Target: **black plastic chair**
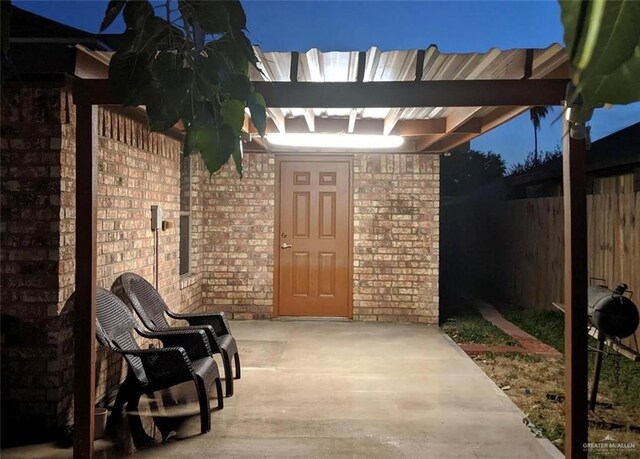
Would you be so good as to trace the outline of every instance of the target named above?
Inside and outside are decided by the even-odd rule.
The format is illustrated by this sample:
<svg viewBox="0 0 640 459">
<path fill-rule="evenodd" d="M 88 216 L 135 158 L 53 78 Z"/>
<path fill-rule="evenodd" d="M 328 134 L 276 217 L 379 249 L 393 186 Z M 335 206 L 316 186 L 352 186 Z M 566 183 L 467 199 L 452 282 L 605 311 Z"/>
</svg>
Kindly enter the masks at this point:
<svg viewBox="0 0 640 459">
<path fill-rule="evenodd" d="M 223 312 L 215 313 L 176 314 L 169 309 L 159 293 L 151 284 L 139 275 L 128 272 L 118 277 L 112 286 L 111 290 L 133 309 L 147 328 L 154 331 L 179 330 L 202 329 L 206 331 L 213 353 L 221 354 L 224 368 L 226 395 L 231 397 L 234 393 L 233 372 L 231 366 L 231 357 L 235 362 L 235 379 L 241 379 L 240 361 L 236 341 L 231 333 L 229 324 Z M 165 313 L 168 317 L 187 321 L 190 327 L 173 327 L 168 323 Z"/>
<path fill-rule="evenodd" d="M 205 333 L 201 330 L 181 330 L 162 332 L 150 332 L 139 329 L 136 325 L 130 310 L 115 294 L 103 288 L 97 288 L 96 321 L 96 333 L 99 343 L 122 355 L 128 363 L 127 377 L 119 389 L 111 416 L 110 423 L 112 429 L 126 402 L 128 412 L 137 413 L 139 400 L 142 394 L 151 394 L 156 391 L 163 390 L 181 383 L 190 381 L 194 382 L 199 402 L 201 426 L 201 433 L 210 432 L 211 422 L 208 388 L 215 382 L 219 409 L 223 408 L 222 386 L 216 362 L 211 356 L 211 350 Z M 131 430 L 135 442 L 146 437 L 138 414 L 129 414 Z M 148 338 L 160 340 L 165 347 L 152 349 L 141 349 L 136 341 L 134 331 L 139 335 Z M 164 442 L 170 432 L 161 430 Z"/>
</svg>

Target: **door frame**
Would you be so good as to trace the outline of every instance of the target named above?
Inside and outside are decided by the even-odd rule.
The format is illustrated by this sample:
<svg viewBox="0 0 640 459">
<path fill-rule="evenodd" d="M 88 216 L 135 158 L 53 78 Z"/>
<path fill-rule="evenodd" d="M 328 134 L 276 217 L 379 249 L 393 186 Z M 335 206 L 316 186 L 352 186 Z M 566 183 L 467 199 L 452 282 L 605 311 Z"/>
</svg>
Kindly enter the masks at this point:
<svg viewBox="0 0 640 459">
<path fill-rule="evenodd" d="M 279 317 L 279 303 L 280 259 L 279 238 L 280 232 L 280 219 L 281 215 L 280 208 L 281 182 L 280 171 L 282 162 L 346 162 L 349 166 L 349 170 L 348 223 L 348 273 L 349 277 L 347 297 L 347 319 L 353 319 L 353 282 L 354 278 L 353 259 L 354 259 L 353 252 L 354 246 L 353 241 L 354 229 L 353 206 L 353 155 L 344 155 L 306 154 L 304 155 L 298 154 L 276 153 L 275 158 L 275 210 L 274 214 L 275 222 L 274 243 L 273 304 L 272 317 Z"/>
</svg>

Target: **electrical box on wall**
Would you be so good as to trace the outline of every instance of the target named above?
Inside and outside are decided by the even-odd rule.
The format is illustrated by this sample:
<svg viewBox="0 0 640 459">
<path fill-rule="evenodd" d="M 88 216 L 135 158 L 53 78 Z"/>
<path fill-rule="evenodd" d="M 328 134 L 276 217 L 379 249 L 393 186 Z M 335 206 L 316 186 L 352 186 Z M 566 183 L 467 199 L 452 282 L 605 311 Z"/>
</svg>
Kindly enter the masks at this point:
<svg viewBox="0 0 640 459">
<path fill-rule="evenodd" d="M 162 209 L 156 205 L 152 205 L 151 208 L 151 229 L 155 231 L 162 229 L 163 215 Z"/>
</svg>

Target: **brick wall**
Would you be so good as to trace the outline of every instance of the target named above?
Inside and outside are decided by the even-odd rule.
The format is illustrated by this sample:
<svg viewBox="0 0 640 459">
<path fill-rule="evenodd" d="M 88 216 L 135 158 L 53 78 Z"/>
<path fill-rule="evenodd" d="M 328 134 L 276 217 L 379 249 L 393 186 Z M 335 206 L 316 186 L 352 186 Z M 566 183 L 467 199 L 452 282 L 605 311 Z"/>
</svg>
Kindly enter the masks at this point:
<svg viewBox="0 0 640 459">
<path fill-rule="evenodd" d="M 439 203 L 439 157 L 434 155 L 397 154 L 393 155 L 368 154 L 354 156 L 354 320 L 438 323 Z"/>
<path fill-rule="evenodd" d="M 244 155 L 244 178 L 240 180 L 231 161 L 222 170 L 210 177 L 204 171 L 202 178 L 203 190 L 202 194 L 203 212 L 202 227 L 207 245 L 203 252 L 203 285 L 202 292 L 203 306 L 213 311 L 224 310 L 234 319 L 263 319 L 271 317 L 273 305 L 273 248 L 275 208 L 275 157 L 270 154 L 249 154 Z"/>
<path fill-rule="evenodd" d="M 154 236 L 150 228 L 150 205 L 159 204 L 173 227 L 160 234 L 159 289 L 170 307 L 176 310 L 226 310 L 233 319 L 271 318 L 273 309 L 275 194 L 275 159 L 273 154 L 247 153 L 244 158 L 245 176 L 240 181 L 232 163 L 211 177 L 198 156 L 191 159 L 192 260 L 190 276 L 179 277 L 180 141 L 147 131 L 144 123 L 116 109 L 99 109 L 98 284 L 107 288 L 123 271 L 134 271 L 153 281 Z M 4 88 L 2 110 L 2 359 L 3 435 L 7 426 L 34 439 L 32 426 L 47 430 L 71 422 L 73 368 L 72 311 L 67 301 L 74 289 L 75 225 L 75 112 L 70 93 L 63 88 Z M 354 158 L 354 320 L 438 322 L 438 272 L 439 162 L 437 156 L 356 154 Z M 98 398 L 125 376 L 122 359 L 98 347 Z"/>
<path fill-rule="evenodd" d="M 178 311 L 182 310 L 178 270 L 178 221 L 180 202 L 180 168 L 181 146 L 179 141 L 163 135 L 149 132 L 145 124 L 119 111 L 100 107 L 98 113 L 99 152 L 98 157 L 98 211 L 97 284 L 108 289 L 122 272 L 134 271 L 153 283 L 154 277 L 154 234 L 150 227 L 150 207 L 158 204 L 163 210 L 164 219 L 173 223 L 173 227 L 159 233 L 159 290 L 169 307 Z M 59 296 L 61 308 L 74 290 L 75 250 L 75 108 L 68 92 L 63 92 L 63 110 L 69 113 L 62 127 L 62 173 L 61 200 L 63 204 L 60 222 L 60 269 Z M 100 399 L 126 375 L 125 366 L 120 356 L 98 346 L 96 398 Z M 65 369 L 58 423 L 70 423 L 72 400 L 70 385 L 73 378 L 72 353 L 65 353 L 61 367 Z M 72 336 L 69 328 L 63 347 L 72 349 Z"/>
<path fill-rule="evenodd" d="M 438 324 L 439 205 L 439 157 L 433 155 L 385 154 L 355 154 L 354 162 L 354 319 L 372 321 L 405 321 Z M 275 158 L 268 154 L 246 154 L 245 159 L 245 178 L 240 181 L 231 163 L 210 179 L 201 176 L 204 193 L 203 203 L 205 240 L 210 241 L 203 254 L 203 305 L 211 310 L 225 310 L 235 319 L 271 317 L 273 305 L 273 247 L 275 208 Z"/>
<path fill-rule="evenodd" d="M 67 302 L 74 289 L 75 229 L 75 110 L 69 92 L 64 89 L 3 89 L 2 124 L 2 282 L 3 341 L 2 356 L 3 437 L 20 442 L 14 435 L 24 432 L 28 440 L 36 440 L 33 427 L 50 437 L 57 427 L 71 422 L 73 370 L 72 307 Z M 143 123 L 116 110 L 99 108 L 98 218 L 98 285 L 108 288 L 120 273 L 133 270 L 153 282 L 154 262 L 154 236 L 150 228 L 150 205 L 157 204 L 163 208 L 165 219 L 175 225 L 160 234 L 159 289 L 169 306 L 178 311 L 185 310 L 180 301 L 186 297 L 191 308 L 198 306 L 200 282 L 197 276 L 187 279 L 188 286 L 179 282 L 178 263 L 178 224 L 180 188 L 180 141 L 148 131 Z M 97 399 L 101 397 L 125 376 L 122 358 L 98 346 L 97 365 Z"/>
<path fill-rule="evenodd" d="M 0 226 L 1 240 L 2 362 L 2 437 L 18 443 L 28 436 L 36 440 L 42 438 L 40 434 L 55 426 L 59 387 L 58 334 L 60 326 L 57 307 L 58 297 L 58 260 L 59 256 L 61 109 L 59 88 L 13 87 L 6 85 L 2 88 L 1 175 L 2 189 Z"/>
</svg>

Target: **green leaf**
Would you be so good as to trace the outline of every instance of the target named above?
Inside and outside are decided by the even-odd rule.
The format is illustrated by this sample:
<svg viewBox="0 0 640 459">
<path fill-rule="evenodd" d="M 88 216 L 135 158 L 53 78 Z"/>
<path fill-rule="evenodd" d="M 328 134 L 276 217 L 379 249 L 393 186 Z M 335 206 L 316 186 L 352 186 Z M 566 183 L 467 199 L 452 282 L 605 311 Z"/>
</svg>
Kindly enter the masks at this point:
<svg viewBox="0 0 640 459">
<path fill-rule="evenodd" d="M 237 147 L 233 152 L 232 155 L 235 165 L 236 170 L 238 173 L 240 178 L 242 179 L 243 177 L 243 157 L 242 142 L 238 140 Z"/>
<path fill-rule="evenodd" d="M 229 31 L 229 14 L 223 2 L 217 1 L 185 1 L 192 9 L 191 19 L 194 23 L 198 23 L 202 27 L 203 31 L 209 34 L 221 34 Z"/>
<path fill-rule="evenodd" d="M 584 81 L 580 88 L 580 92 L 586 106 L 597 107 L 603 104 L 626 104 L 636 101 L 640 101 L 640 45 L 637 45 L 634 58 L 628 60 L 615 70 L 607 75 L 601 75 L 590 78 Z"/>
<path fill-rule="evenodd" d="M 584 3 L 575 1 L 569 2 L 563 1 L 563 19 L 567 19 L 565 38 L 574 56 L 572 63 L 576 71 L 582 73 L 586 72 L 600 75 L 607 74 L 619 67 L 634 54 L 634 50 L 640 39 L 640 28 L 637 23 L 640 19 L 640 4 L 636 1 L 611 1 L 597 0 Z M 584 5 L 586 13 L 580 28 L 580 8 Z M 581 35 L 577 36 L 577 30 L 581 29 Z"/>
<path fill-rule="evenodd" d="M 225 64 L 229 64 L 231 72 L 246 74 L 248 71 L 248 66 L 249 62 L 257 62 L 257 58 L 251 46 L 247 47 L 248 40 L 242 32 L 238 32 L 235 36 L 231 34 L 225 34 L 219 40 L 209 43 L 206 47 L 208 51 L 225 57 Z"/>
<path fill-rule="evenodd" d="M 220 91 L 220 86 L 216 84 L 201 73 L 198 73 L 197 76 L 196 86 L 199 93 L 202 98 L 208 100 L 214 100 L 217 98 Z"/>
<path fill-rule="evenodd" d="M 258 59 L 251 43 L 244 33 L 240 33 L 236 38 L 238 43 L 238 46 L 244 57 L 257 69 L 262 73 L 262 70 L 258 66 Z"/>
<path fill-rule="evenodd" d="M 226 164 L 236 147 L 239 139 L 228 124 L 224 124 L 221 126 L 209 126 L 210 135 L 207 138 L 208 141 L 199 146 L 199 150 L 210 173 L 216 172 Z"/>
<path fill-rule="evenodd" d="M 145 41 L 141 46 L 150 46 L 155 49 L 159 49 L 160 45 L 164 45 L 162 49 L 179 49 L 184 43 L 184 38 L 180 30 L 168 23 L 163 19 L 157 16 L 153 16 L 148 18 L 143 27 L 143 33 Z"/>
<path fill-rule="evenodd" d="M 640 56 L 640 2 L 635 0 L 607 1 L 603 0 L 583 1 L 560 0 L 565 43 L 571 55 L 571 77 L 579 95 L 583 97 L 583 105 L 579 109 L 585 113 L 604 104 L 626 104 L 640 100 L 639 78 Z"/>
<path fill-rule="evenodd" d="M 146 0 L 134 0 L 126 2 L 126 6 L 124 7 L 123 16 L 126 26 L 130 28 L 142 28 L 147 20 L 154 16 L 153 6 Z"/>
<path fill-rule="evenodd" d="M 263 133 L 266 120 L 264 112 L 264 100 L 259 96 L 252 96 L 253 86 L 248 78 L 248 63 L 257 63 L 257 58 L 249 41 L 243 31 L 246 27 L 246 16 L 239 0 L 218 1 L 200 0 L 177 0 L 181 19 L 170 24 L 159 16 L 155 16 L 153 7 L 148 0 L 110 0 L 102 26 L 107 28 L 122 13 L 127 29 L 119 41 L 110 65 L 109 78 L 114 92 L 121 102 L 128 105 L 146 105 L 151 130 L 167 130 L 181 119 L 186 127 L 184 153 L 189 155 L 194 149 L 200 152 L 210 172 L 215 172 L 233 156 L 238 173 L 242 176 L 242 160 L 239 137 L 244 121 L 245 106 L 252 97 L 254 118 L 263 120 L 257 122 Z"/>
<path fill-rule="evenodd" d="M 222 62 L 223 57 L 220 56 L 209 51 L 205 57 L 195 62 L 195 66 L 196 84 L 203 97 L 208 100 L 212 100 L 217 99 L 221 87 L 218 85 L 220 73 L 224 73 L 224 66 Z"/>
<path fill-rule="evenodd" d="M 170 50 L 176 58 L 175 63 L 176 66 L 182 66 L 182 59 L 177 58 L 180 56 L 179 51 L 184 48 L 184 38 L 178 29 L 172 26 L 159 17 L 155 16 L 148 18 L 141 27 L 135 28 L 127 28 L 124 34 L 120 35 L 117 45 L 118 51 L 129 51 L 137 53 L 144 53 L 148 55 L 150 59 L 157 54 L 159 50 L 165 51 Z"/>
<path fill-rule="evenodd" d="M 198 150 L 202 156 L 205 163 L 210 173 L 218 171 L 229 159 L 233 152 L 237 147 L 239 136 L 235 134 L 231 126 L 227 124 L 219 124 L 214 122 L 213 118 L 210 114 L 203 112 L 200 117 L 194 120 L 186 129 L 187 133 L 185 139 L 184 154 L 188 155 L 194 150 Z"/>
<path fill-rule="evenodd" d="M 235 73 L 230 75 L 225 75 L 225 79 L 221 79 L 222 89 L 229 94 L 231 98 L 247 102 L 251 94 L 252 86 L 251 82 L 246 74 Z"/>
<path fill-rule="evenodd" d="M 218 47 L 224 54 L 229 57 L 236 72 L 247 73 L 249 63 L 262 73 L 262 69 L 258 68 L 258 58 L 251 43 L 245 34 L 241 31 L 235 31 L 234 33 L 225 35 L 216 42 L 214 46 Z"/>
<path fill-rule="evenodd" d="M 266 104 L 264 99 L 262 95 L 254 90 L 253 90 L 250 97 L 248 101 L 248 106 L 250 110 L 251 114 L 252 121 L 261 136 L 264 137 L 266 129 Z"/>
<path fill-rule="evenodd" d="M 190 89 L 193 84 L 193 72 L 190 68 L 182 67 L 179 56 L 172 52 L 160 52 L 153 61 L 152 66 L 152 71 L 154 78 L 164 90 L 167 103 L 175 107 L 179 107 L 187 96 Z"/>
<path fill-rule="evenodd" d="M 170 98 L 162 88 L 158 87 L 148 86 L 144 92 L 143 96 L 149 122 L 149 126 L 152 131 L 159 132 L 163 132 L 173 127 L 179 121 L 180 116 L 176 108 L 177 105 L 172 104 Z"/>
<path fill-rule="evenodd" d="M 112 57 L 109 66 L 109 77 L 111 89 L 116 97 L 125 105 L 139 105 L 141 102 L 140 96 L 145 87 L 152 82 L 152 76 L 149 70 L 150 56 L 145 53 L 138 53 L 130 51 L 116 52 Z"/>
<path fill-rule="evenodd" d="M 222 2 L 227 10 L 229 17 L 229 21 L 231 25 L 232 29 L 239 30 L 246 29 L 246 15 L 242 6 L 239 0 L 230 0 Z"/>
<path fill-rule="evenodd" d="M 239 136 L 241 132 L 244 121 L 244 103 L 238 100 L 232 99 L 228 99 L 222 103 L 220 112 L 222 117 L 223 123 L 228 124 L 233 130 L 236 135 Z"/>
<path fill-rule="evenodd" d="M 117 17 L 123 9 L 126 3 L 126 0 L 110 0 L 106 10 L 104 18 L 100 26 L 100 32 L 102 32 L 108 28 L 113 22 Z"/>
</svg>

